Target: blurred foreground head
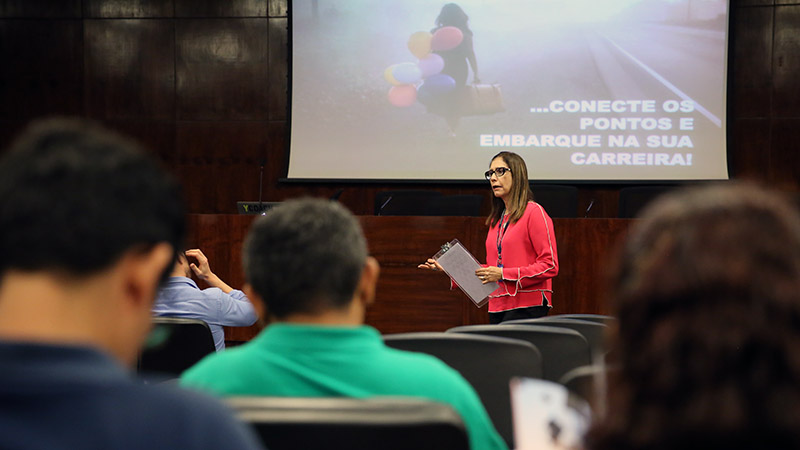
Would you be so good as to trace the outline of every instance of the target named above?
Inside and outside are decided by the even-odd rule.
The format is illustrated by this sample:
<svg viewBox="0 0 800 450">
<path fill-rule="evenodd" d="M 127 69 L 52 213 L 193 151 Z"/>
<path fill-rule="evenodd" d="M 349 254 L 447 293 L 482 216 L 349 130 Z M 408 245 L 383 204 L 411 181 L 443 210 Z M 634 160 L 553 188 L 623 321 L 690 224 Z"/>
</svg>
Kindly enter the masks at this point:
<svg viewBox="0 0 800 450">
<path fill-rule="evenodd" d="M 620 368 L 618 378 L 610 380 L 608 416 L 590 433 L 589 449 L 761 448 L 800 448 L 800 218 L 788 203 L 774 194 L 752 186 L 728 184 L 684 190 L 664 196 L 643 213 L 641 221 L 634 226 L 623 250 L 612 290 L 613 308 L 619 320 L 616 347 Z"/>
<path fill-rule="evenodd" d="M 180 248 L 185 233 L 184 210 L 179 186 L 154 160 L 145 154 L 131 141 L 85 120 L 77 119 L 52 119 L 33 123 L 0 159 L 0 291 L 4 316 L 0 328 L 4 336 L 22 339 L 46 340 L 94 341 L 124 361 L 135 356 L 136 348 L 149 327 L 149 310 L 158 281 L 170 270 L 176 248 Z M 47 329 L 36 328 L 38 322 L 47 323 L 51 318 L 53 324 Z M 19 295 L 34 288 L 38 294 Z M 28 321 L 27 314 L 42 319 Z"/>
</svg>

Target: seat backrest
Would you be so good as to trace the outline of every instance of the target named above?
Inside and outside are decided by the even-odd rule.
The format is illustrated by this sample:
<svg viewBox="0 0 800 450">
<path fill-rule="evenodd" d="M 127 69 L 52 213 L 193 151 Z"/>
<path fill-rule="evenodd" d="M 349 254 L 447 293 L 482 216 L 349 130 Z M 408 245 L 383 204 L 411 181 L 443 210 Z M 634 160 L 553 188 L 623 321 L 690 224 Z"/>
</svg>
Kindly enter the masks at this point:
<svg viewBox="0 0 800 450">
<path fill-rule="evenodd" d="M 563 318 L 555 317 L 543 318 L 512 320 L 504 322 L 500 325 L 539 325 L 552 326 L 571 329 L 579 332 L 587 341 L 595 358 L 601 358 L 608 352 L 609 348 L 606 334 L 607 330 L 607 326 L 601 323 L 575 319 Z"/>
<path fill-rule="evenodd" d="M 574 186 L 549 184 L 540 184 L 531 184 L 531 188 L 534 195 L 534 201 L 540 204 L 545 210 L 551 218 L 573 218 L 577 217 L 578 201 L 578 188 Z"/>
<path fill-rule="evenodd" d="M 156 373 L 177 376 L 209 354 L 216 351 L 210 328 L 204 321 L 196 319 L 165 317 L 153 317 L 153 327 L 146 341 L 140 357 L 138 371 L 144 373 Z"/>
<path fill-rule="evenodd" d="M 588 342 L 579 332 L 570 329 L 535 325 L 469 325 L 449 329 L 448 332 L 481 334 L 525 340 L 533 344 L 540 352 L 542 357 L 543 379 L 556 382 L 567 372 L 576 367 L 591 364 L 591 354 Z"/>
<path fill-rule="evenodd" d="M 385 335 L 384 340 L 387 346 L 398 349 L 429 354 L 437 357 L 460 373 L 473 387 L 479 396 L 497 431 L 506 441 L 510 448 L 514 448 L 509 385 L 511 379 L 515 377 L 542 378 L 542 366 L 541 355 L 536 347 L 527 341 L 491 336 L 451 333 L 431 333 L 408 333 Z"/>
<path fill-rule="evenodd" d="M 589 402 L 593 410 L 597 415 L 601 416 L 605 413 L 608 374 L 618 370 L 615 366 L 609 366 L 603 363 L 586 366 L 578 367 L 568 372 L 561 378 L 560 383 L 573 393 Z"/>
<path fill-rule="evenodd" d="M 430 202 L 434 199 L 442 196 L 441 192 L 426 190 L 388 190 L 378 192 L 375 197 L 374 210 L 374 215 L 393 216 L 402 216 L 427 215 L 430 208 Z"/>
<path fill-rule="evenodd" d="M 633 186 L 620 189 L 619 194 L 619 199 L 618 218 L 635 218 L 643 208 L 657 197 L 673 189 L 675 186 L 668 186 L 658 185 L 656 186 Z"/>
<path fill-rule="evenodd" d="M 574 314 L 562 314 L 543 317 L 540 319 L 572 319 L 596 322 L 611 326 L 615 324 L 617 319 L 613 316 L 608 315 L 596 314 L 572 313 Z"/>
<path fill-rule="evenodd" d="M 253 427 L 266 447 L 272 450 L 323 450 L 423 449 L 464 450 L 469 449 L 468 437 L 462 419 L 449 405 L 418 398 L 376 397 L 366 399 L 344 398 L 230 397 L 225 400 L 236 412 L 239 418 Z"/>
<path fill-rule="evenodd" d="M 485 196 L 483 195 L 463 194 L 465 195 L 449 195 L 438 197 L 434 197 L 429 201 L 427 210 L 425 215 L 436 216 L 461 216 L 476 217 L 481 216 L 481 209 Z"/>
</svg>

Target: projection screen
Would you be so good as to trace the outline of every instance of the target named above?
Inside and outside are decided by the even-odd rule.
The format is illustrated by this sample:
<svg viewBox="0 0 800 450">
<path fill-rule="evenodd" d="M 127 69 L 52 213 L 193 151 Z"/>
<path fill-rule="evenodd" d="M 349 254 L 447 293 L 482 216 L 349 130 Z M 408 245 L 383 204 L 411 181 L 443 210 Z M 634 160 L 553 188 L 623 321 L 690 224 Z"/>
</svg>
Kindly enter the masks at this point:
<svg viewBox="0 0 800 450">
<path fill-rule="evenodd" d="M 480 180 L 493 155 L 504 150 L 516 152 L 526 160 L 531 180 L 589 181 L 726 179 L 726 97 L 728 2 L 721 0 L 462 0 L 453 4 L 423 0 L 292 0 L 290 7 L 291 31 L 291 127 L 288 178 L 303 180 Z"/>
</svg>

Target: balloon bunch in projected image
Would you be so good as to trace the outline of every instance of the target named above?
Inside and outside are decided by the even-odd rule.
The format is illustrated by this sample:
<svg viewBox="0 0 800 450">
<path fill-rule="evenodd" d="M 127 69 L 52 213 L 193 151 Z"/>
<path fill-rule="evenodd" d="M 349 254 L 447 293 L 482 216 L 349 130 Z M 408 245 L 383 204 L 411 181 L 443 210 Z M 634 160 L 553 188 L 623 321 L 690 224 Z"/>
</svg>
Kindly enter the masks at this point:
<svg viewBox="0 0 800 450">
<path fill-rule="evenodd" d="M 384 70 L 384 78 L 393 85 L 388 94 L 389 103 L 397 107 L 407 107 L 412 105 L 418 100 L 422 103 L 441 95 L 453 91 L 456 86 L 456 82 L 451 76 L 441 73 L 445 64 L 443 58 L 438 54 L 433 52 L 451 50 L 460 45 L 463 39 L 463 33 L 457 27 L 447 26 L 439 29 L 432 33 L 421 31 L 413 33 L 408 40 L 408 48 L 413 55 L 419 59 L 416 63 L 406 62 L 393 65 Z"/>
</svg>

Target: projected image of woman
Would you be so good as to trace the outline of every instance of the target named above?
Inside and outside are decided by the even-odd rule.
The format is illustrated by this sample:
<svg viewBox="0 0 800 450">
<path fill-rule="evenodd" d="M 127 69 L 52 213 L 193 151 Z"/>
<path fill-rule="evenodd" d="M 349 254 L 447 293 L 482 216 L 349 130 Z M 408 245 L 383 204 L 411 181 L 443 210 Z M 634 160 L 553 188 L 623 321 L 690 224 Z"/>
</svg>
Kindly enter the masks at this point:
<svg viewBox="0 0 800 450">
<path fill-rule="evenodd" d="M 509 152 L 501 152 L 492 158 L 489 170 L 485 174 L 493 193 L 492 210 L 485 223 L 490 226 L 486 240 L 487 265 L 477 270 L 476 275 L 483 283 L 498 282 L 501 286 L 490 295 L 489 310 L 491 323 L 498 323 L 509 320 L 539 317 L 547 315 L 552 304 L 552 278 L 558 274 L 558 262 L 556 242 L 552 220 L 541 205 L 533 201 L 533 195 L 530 189 L 526 164 L 519 155 Z M 442 270 L 434 259 L 429 259 L 419 268 L 435 270 Z"/>
<path fill-rule="evenodd" d="M 455 3 L 449 3 L 444 5 L 435 21 L 436 27 L 430 32 L 434 34 L 443 27 L 455 27 L 459 29 L 463 37 L 459 45 L 452 49 L 433 51 L 441 56 L 444 61 L 444 68 L 441 73 L 450 76 L 455 82 L 455 89 L 447 93 L 436 96 L 426 103 L 429 111 L 445 118 L 447 122 L 450 135 L 454 136 L 460 120 L 461 115 L 463 92 L 469 73 L 469 66 L 472 70 L 474 83 L 479 83 L 478 68 L 475 53 L 473 47 L 473 34 L 468 25 L 469 18 L 459 5 Z"/>
</svg>

